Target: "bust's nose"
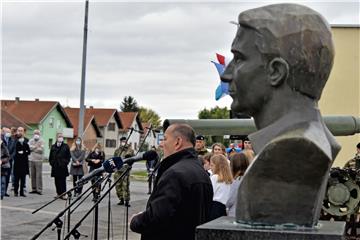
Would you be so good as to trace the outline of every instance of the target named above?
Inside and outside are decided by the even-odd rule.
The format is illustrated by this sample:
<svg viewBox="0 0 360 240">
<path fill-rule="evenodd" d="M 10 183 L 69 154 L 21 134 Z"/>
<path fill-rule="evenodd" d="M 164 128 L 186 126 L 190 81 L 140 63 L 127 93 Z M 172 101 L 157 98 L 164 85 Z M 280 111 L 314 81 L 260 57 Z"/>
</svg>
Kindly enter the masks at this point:
<svg viewBox="0 0 360 240">
<path fill-rule="evenodd" d="M 229 83 L 232 81 L 232 75 L 233 61 L 231 61 L 227 66 L 224 71 L 221 75 L 220 77 L 221 81 Z"/>
</svg>

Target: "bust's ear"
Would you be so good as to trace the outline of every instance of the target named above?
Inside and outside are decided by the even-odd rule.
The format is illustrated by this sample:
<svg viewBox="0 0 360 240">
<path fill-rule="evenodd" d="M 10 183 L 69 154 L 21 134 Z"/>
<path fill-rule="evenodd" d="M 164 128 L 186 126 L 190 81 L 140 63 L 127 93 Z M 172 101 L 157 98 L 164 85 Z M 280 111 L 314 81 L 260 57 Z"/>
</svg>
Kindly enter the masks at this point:
<svg viewBox="0 0 360 240">
<path fill-rule="evenodd" d="M 269 81 L 271 85 L 272 86 L 277 87 L 275 86 L 280 86 L 287 78 L 289 74 L 289 67 L 287 62 L 282 58 L 279 57 L 277 58 L 272 59 L 268 65 L 268 69 Z"/>
</svg>

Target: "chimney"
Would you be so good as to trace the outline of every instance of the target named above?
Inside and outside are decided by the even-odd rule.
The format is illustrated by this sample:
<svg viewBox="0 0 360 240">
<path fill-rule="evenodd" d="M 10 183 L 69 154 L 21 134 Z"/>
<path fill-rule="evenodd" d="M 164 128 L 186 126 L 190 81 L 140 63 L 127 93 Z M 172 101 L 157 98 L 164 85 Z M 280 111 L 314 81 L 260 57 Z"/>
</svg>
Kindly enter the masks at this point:
<svg viewBox="0 0 360 240">
<path fill-rule="evenodd" d="M 39 98 L 35 98 L 35 102 L 39 102 Z"/>
<path fill-rule="evenodd" d="M 92 109 L 95 107 L 91 106 L 88 108 Z"/>
<path fill-rule="evenodd" d="M 15 103 L 19 103 L 20 99 L 20 97 L 15 97 Z"/>
</svg>

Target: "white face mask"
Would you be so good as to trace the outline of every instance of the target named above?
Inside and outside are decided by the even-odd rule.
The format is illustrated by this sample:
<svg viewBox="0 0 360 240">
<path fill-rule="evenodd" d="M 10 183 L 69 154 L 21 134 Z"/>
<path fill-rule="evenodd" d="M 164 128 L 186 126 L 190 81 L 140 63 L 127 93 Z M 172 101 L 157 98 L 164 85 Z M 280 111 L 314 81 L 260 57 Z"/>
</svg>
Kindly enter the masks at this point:
<svg viewBox="0 0 360 240">
<path fill-rule="evenodd" d="M 99 149 L 95 149 L 95 153 L 99 154 L 97 153 L 99 153 Z"/>
<path fill-rule="evenodd" d="M 39 140 L 40 138 L 40 136 L 36 134 L 35 133 L 34 138 L 35 140 Z"/>
<path fill-rule="evenodd" d="M 10 138 L 11 137 L 11 133 L 7 132 L 6 134 L 5 132 L 5 137 Z"/>
<path fill-rule="evenodd" d="M 125 142 L 121 142 L 121 146 L 125 146 Z"/>
<path fill-rule="evenodd" d="M 64 137 L 61 137 L 57 138 L 57 141 L 60 143 L 62 143 L 64 139 L 62 138 Z"/>
<path fill-rule="evenodd" d="M 77 140 L 76 143 L 78 145 L 82 144 L 81 143 L 81 141 Z"/>
</svg>

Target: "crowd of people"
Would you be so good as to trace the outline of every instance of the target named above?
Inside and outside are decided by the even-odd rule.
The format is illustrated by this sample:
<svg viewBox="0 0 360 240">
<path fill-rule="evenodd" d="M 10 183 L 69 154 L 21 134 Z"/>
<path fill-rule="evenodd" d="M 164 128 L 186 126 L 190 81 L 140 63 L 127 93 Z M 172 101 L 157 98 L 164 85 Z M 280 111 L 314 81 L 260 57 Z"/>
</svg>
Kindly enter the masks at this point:
<svg viewBox="0 0 360 240">
<path fill-rule="evenodd" d="M 239 143 L 230 143 L 228 149 L 221 143 L 214 143 L 211 148 L 211 152 L 208 152 L 205 146 L 205 137 L 201 135 L 196 136 L 195 148 L 204 168 L 210 177 L 214 193 L 210 214 L 210 220 L 223 216 L 235 216 L 235 211 L 237 192 L 241 176 L 244 175 L 247 168 L 254 157 L 254 152 L 251 145 L 251 141 L 247 137 L 239 141 Z"/>
<path fill-rule="evenodd" d="M 10 197 L 12 190 L 15 197 L 26 197 L 27 187 L 26 176 L 30 174 L 30 182 L 31 184 L 29 194 L 43 195 L 42 176 L 42 168 L 45 158 L 45 154 L 44 142 L 41 136 L 41 132 L 37 129 L 33 131 L 33 135 L 31 139 L 25 138 L 25 131 L 24 127 L 12 128 L 3 127 L 1 131 L 1 200 L 5 197 Z M 67 198 L 64 193 L 67 191 L 66 182 L 68 176 L 72 175 L 73 186 L 75 187 L 74 194 L 75 198 L 82 193 L 82 186 L 77 186 L 76 182 L 82 178 L 86 174 L 102 166 L 105 159 L 105 154 L 100 143 L 96 143 L 91 150 L 86 148 L 81 137 L 77 137 L 71 146 L 64 142 L 64 137 L 62 133 L 57 133 L 56 137 L 56 141 L 50 148 L 50 152 L 48 158 L 51 169 L 51 176 L 54 180 L 57 196 L 54 197 L 66 200 Z M 118 182 L 116 186 L 116 192 L 119 198 L 119 205 L 129 205 L 130 195 L 129 180 L 128 176 Z M 115 156 L 128 157 L 133 156 L 134 152 L 129 144 L 125 143 L 126 138 L 122 137 L 120 140 L 120 145 L 114 153 Z M 100 184 L 93 187 L 93 200 L 95 201 L 100 195 Z M 114 175 L 114 180 L 117 180 L 121 175 L 121 170 Z M 92 179 L 92 184 L 98 181 L 98 177 Z M 9 186 L 10 182 L 13 185 Z"/>
</svg>

